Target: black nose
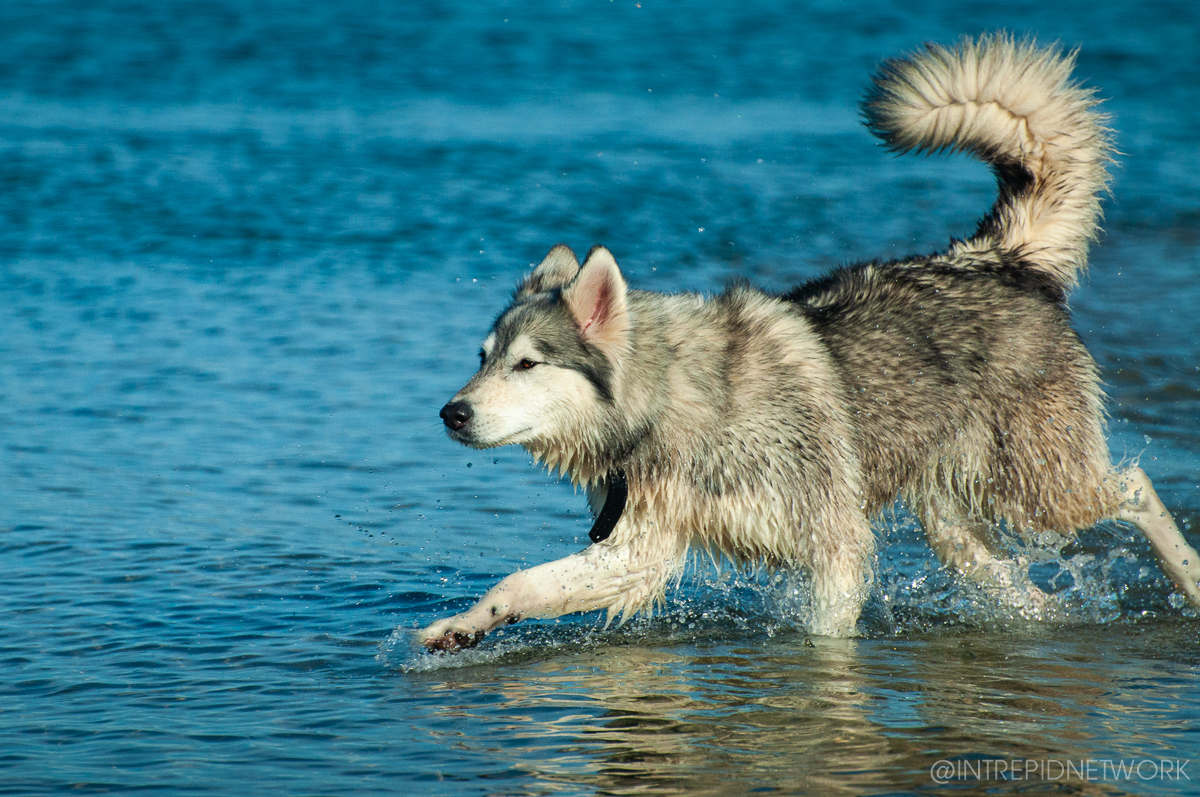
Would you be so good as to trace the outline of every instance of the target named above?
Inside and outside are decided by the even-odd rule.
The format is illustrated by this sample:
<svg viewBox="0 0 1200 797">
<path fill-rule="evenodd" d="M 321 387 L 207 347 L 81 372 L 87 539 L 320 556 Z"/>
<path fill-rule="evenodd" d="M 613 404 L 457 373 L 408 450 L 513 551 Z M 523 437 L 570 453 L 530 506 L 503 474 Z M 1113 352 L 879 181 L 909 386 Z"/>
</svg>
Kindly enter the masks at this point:
<svg viewBox="0 0 1200 797">
<path fill-rule="evenodd" d="M 440 416 L 448 428 L 457 431 L 462 429 L 469 423 L 473 416 L 473 412 L 469 404 L 462 402 L 449 402 L 440 410 Z"/>
</svg>

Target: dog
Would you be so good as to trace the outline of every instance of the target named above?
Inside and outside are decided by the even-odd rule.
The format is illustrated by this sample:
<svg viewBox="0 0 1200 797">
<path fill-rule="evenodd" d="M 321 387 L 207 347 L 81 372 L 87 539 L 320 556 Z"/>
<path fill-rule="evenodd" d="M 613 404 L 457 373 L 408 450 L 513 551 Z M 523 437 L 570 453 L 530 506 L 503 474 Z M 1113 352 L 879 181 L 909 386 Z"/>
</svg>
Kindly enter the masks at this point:
<svg viewBox="0 0 1200 797">
<path fill-rule="evenodd" d="M 849 266 L 779 296 L 738 285 L 717 296 L 667 295 L 630 289 L 610 250 L 595 246 L 580 265 L 571 249 L 558 244 L 521 284 L 481 345 L 479 370 L 440 412 L 451 439 L 478 449 L 515 443 L 586 490 L 597 517 L 590 546 L 579 553 L 509 575 L 467 611 L 425 627 L 419 639 L 431 651 L 457 651 L 504 623 L 604 609 L 610 620 L 654 609 L 695 548 L 741 563 L 799 570 L 809 577 L 813 634 L 851 636 L 873 581 L 874 519 L 900 499 L 913 512 L 943 566 L 992 595 L 1037 617 L 1047 597 L 994 544 L 998 523 L 1030 541 L 1046 530 L 1068 534 L 1109 518 L 1130 522 L 1146 535 L 1164 571 L 1195 607 L 1200 607 L 1200 556 L 1184 539 L 1141 467 L 1115 468 L 1106 444 L 1102 390 L 1097 367 L 1070 324 L 1066 302 L 1095 236 L 1113 146 L 1092 92 L 1071 82 L 1074 54 L 996 33 L 883 63 L 862 105 L 867 127 L 895 152 L 966 151 L 991 165 L 999 195 L 972 235 L 935 255 Z"/>
</svg>

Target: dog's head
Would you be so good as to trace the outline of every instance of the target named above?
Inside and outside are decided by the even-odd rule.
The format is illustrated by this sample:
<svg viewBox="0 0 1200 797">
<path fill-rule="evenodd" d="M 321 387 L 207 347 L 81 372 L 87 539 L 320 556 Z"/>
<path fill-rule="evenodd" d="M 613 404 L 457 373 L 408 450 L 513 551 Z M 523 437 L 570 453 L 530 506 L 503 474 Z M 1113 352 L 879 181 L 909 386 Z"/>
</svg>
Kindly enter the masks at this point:
<svg viewBox="0 0 1200 797">
<path fill-rule="evenodd" d="M 514 443 L 541 450 L 561 445 L 568 439 L 583 440 L 596 428 L 606 406 L 612 406 L 621 382 L 616 368 L 628 345 L 627 286 L 611 253 L 601 246 L 592 249 L 582 266 L 568 246 L 556 246 L 517 289 L 512 304 L 499 316 L 481 346 L 479 371 L 440 411 L 451 438 L 472 447 L 485 448 Z"/>
</svg>

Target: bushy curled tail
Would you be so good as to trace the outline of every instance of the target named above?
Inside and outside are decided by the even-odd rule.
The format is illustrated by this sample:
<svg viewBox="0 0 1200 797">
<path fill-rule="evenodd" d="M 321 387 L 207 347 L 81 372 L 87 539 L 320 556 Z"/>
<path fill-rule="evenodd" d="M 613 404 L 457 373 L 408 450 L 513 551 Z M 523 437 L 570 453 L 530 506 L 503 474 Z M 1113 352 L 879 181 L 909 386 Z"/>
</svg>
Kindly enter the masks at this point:
<svg viewBox="0 0 1200 797">
<path fill-rule="evenodd" d="M 933 44 L 911 57 L 884 62 L 862 106 L 868 127 L 892 149 L 899 152 L 968 151 L 991 165 L 998 178 L 999 197 L 970 240 L 956 244 L 950 255 L 1000 251 L 1052 277 L 1064 290 L 1075 283 L 1078 272 L 1086 266 L 1087 245 L 1096 235 L 1100 211 L 1099 193 L 1105 189 L 1112 147 L 1104 116 L 1096 112 L 1094 93 L 1070 81 L 1075 53 L 1063 55 L 1057 46 L 1041 47 L 1032 41 L 1017 42 L 1003 34 L 984 34 L 977 40 L 964 39 L 953 50 Z"/>
</svg>

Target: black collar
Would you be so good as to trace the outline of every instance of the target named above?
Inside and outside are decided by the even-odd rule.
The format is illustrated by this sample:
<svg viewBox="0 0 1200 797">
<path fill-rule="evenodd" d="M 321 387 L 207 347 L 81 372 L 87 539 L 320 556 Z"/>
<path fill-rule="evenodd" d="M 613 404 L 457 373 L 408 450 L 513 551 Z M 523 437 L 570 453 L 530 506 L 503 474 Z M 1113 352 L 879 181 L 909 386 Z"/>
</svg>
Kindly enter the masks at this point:
<svg viewBox="0 0 1200 797">
<path fill-rule="evenodd" d="M 598 543 L 607 539 L 611 534 L 622 514 L 626 503 L 628 490 L 625 472 L 618 468 L 608 474 L 608 490 L 605 502 L 597 516 L 592 528 L 589 533 L 589 537 L 593 543 Z"/>
</svg>

